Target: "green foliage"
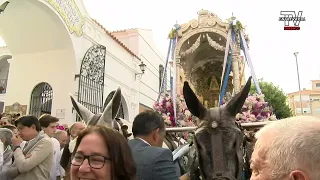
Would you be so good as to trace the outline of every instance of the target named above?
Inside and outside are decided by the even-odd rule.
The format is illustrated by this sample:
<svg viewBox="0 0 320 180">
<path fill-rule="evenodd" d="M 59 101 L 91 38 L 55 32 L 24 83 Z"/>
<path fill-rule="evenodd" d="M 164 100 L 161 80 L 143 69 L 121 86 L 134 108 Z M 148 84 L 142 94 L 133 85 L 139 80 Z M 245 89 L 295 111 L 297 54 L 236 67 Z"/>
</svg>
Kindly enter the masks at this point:
<svg viewBox="0 0 320 180">
<path fill-rule="evenodd" d="M 275 86 L 273 83 L 269 82 L 263 81 L 263 79 L 259 79 L 259 84 L 262 92 L 265 96 L 265 99 L 273 109 L 274 111 L 275 116 L 276 114 L 277 119 L 281 119 L 285 118 L 290 117 L 292 116 L 292 112 L 290 108 L 287 103 L 287 98 L 285 94 L 282 89 L 278 86 Z M 256 90 L 254 83 L 251 87 L 250 93 L 257 93 Z"/>
<path fill-rule="evenodd" d="M 237 20 L 236 25 L 232 25 L 233 28 L 235 32 L 238 32 L 243 30 L 244 32 L 245 28 L 239 20 Z M 233 16 L 229 18 L 228 17 L 227 21 L 230 25 L 231 24 L 233 20 L 237 19 L 235 18 L 237 17 Z"/>
</svg>

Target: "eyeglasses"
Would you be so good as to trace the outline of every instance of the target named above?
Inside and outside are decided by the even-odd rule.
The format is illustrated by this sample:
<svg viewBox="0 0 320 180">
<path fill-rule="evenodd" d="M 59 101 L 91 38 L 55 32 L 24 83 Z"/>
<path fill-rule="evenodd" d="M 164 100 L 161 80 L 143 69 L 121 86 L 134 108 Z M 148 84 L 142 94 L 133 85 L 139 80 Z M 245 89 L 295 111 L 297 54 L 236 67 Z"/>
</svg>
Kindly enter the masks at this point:
<svg viewBox="0 0 320 180">
<path fill-rule="evenodd" d="M 0 122 L 0 126 L 4 126 L 9 124 L 6 122 Z"/>
<path fill-rule="evenodd" d="M 81 166 L 86 158 L 87 159 L 88 159 L 89 166 L 94 169 L 100 169 L 104 166 L 105 162 L 105 161 L 109 161 L 111 160 L 110 158 L 98 155 L 96 155 L 86 156 L 82 154 L 76 153 L 73 158 L 71 162 L 72 165 L 77 166 Z"/>
</svg>

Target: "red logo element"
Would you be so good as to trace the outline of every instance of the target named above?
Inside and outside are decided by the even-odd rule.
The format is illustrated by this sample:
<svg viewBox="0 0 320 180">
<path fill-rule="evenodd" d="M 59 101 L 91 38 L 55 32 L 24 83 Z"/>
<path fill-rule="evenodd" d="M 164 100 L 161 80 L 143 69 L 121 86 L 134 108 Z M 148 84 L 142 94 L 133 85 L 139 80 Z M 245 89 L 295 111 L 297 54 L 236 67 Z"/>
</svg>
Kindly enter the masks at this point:
<svg viewBox="0 0 320 180">
<path fill-rule="evenodd" d="M 300 27 L 298 26 L 286 26 L 285 25 L 284 30 L 300 30 Z"/>
</svg>

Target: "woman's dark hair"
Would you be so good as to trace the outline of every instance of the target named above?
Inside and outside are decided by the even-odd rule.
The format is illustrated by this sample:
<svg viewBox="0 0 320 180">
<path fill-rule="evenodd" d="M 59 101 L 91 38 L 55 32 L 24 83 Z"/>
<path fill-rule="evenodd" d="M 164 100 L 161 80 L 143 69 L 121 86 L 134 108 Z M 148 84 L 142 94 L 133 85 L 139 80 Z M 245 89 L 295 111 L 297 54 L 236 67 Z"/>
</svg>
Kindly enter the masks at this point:
<svg viewBox="0 0 320 180">
<path fill-rule="evenodd" d="M 81 132 L 77 138 L 77 140 L 74 152 L 75 153 L 82 139 L 87 135 L 93 133 L 97 133 L 103 137 L 110 155 L 111 161 L 111 166 L 112 178 L 118 180 L 135 180 L 136 176 L 136 169 L 134 159 L 133 159 L 131 150 L 128 144 L 127 139 L 117 131 L 113 129 L 103 126 L 98 125 L 94 126 L 90 126 Z"/>
</svg>

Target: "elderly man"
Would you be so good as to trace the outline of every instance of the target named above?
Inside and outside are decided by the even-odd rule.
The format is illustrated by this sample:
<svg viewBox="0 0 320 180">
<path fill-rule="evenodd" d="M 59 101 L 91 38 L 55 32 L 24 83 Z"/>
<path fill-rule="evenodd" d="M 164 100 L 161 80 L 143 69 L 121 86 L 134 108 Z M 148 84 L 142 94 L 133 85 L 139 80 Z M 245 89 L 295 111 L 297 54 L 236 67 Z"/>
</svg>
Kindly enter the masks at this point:
<svg viewBox="0 0 320 180">
<path fill-rule="evenodd" d="M 271 123 L 262 128 L 256 135 L 257 139 L 252 157 L 252 161 L 251 165 L 252 171 L 252 175 L 251 180 L 318 180 L 320 176 L 320 119 L 309 116 L 297 116 L 299 117 L 290 118 Z"/>
<path fill-rule="evenodd" d="M 70 137 L 71 139 L 69 140 L 72 140 L 76 138 L 80 132 L 86 128 L 86 125 L 84 123 L 80 122 L 77 122 L 75 123 L 71 126 L 69 130 L 70 132 Z"/>
<path fill-rule="evenodd" d="M 66 131 L 62 130 L 57 130 L 54 135 L 54 139 L 55 138 L 59 141 L 60 147 L 60 149 L 62 149 L 68 141 L 68 135 Z"/>
<path fill-rule="evenodd" d="M 70 154 L 72 154 L 72 150 L 74 149 L 76 141 L 72 141 L 75 140 L 80 132 L 86 128 L 86 126 L 84 123 L 80 122 L 76 122 L 71 126 L 69 130 L 70 132 L 70 141 L 66 143 L 63 149 L 62 150 L 62 154 L 60 164 L 62 168 L 66 171 L 66 173 L 64 177 L 64 180 L 69 180 L 70 178 L 70 173 L 69 175 L 70 169 L 69 171 L 71 163 L 70 158 L 71 157 Z"/>
</svg>

